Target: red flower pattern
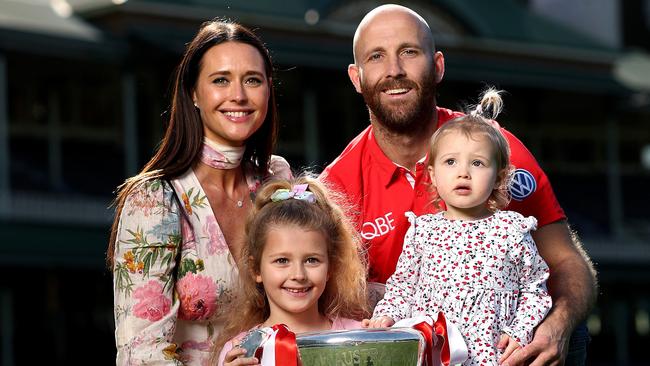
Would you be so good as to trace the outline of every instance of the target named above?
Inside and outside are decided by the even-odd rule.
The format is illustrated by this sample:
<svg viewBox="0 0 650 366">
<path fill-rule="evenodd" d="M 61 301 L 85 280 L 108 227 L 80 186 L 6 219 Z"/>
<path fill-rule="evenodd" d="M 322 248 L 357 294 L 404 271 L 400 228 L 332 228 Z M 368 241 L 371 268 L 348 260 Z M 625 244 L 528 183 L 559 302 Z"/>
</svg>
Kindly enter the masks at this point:
<svg viewBox="0 0 650 366">
<path fill-rule="evenodd" d="M 538 253 L 530 233 L 537 225 L 534 217 L 527 218 L 513 211 L 498 211 L 490 217 L 473 221 L 457 220 L 447 220 L 442 213 L 418 216 L 408 213 L 412 224 L 406 235 L 403 250 L 394 273 L 386 284 L 386 293 L 375 309 L 373 317 L 390 316 L 396 321 L 413 316 L 443 312 L 447 319 L 458 326 L 468 346 L 469 358 L 463 365 L 497 365 L 501 352 L 495 347 L 501 334 L 506 333 L 523 346 L 530 342 L 535 328 L 551 308 L 551 299 L 545 284 L 549 274 L 548 266 Z"/>
</svg>

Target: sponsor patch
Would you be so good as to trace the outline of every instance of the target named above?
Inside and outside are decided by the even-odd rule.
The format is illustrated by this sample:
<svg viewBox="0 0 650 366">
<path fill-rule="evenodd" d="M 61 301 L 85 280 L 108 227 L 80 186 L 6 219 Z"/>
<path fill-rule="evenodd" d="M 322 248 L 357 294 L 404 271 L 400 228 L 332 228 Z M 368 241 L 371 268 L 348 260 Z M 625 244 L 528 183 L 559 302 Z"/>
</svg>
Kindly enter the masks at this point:
<svg viewBox="0 0 650 366">
<path fill-rule="evenodd" d="M 392 217 L 392 212 L 388 212 L 388 213 L 373 220 L 372 221 L 364 222 L 361 229 L 361 235 L 364 239 L 369 240 L 382 236 L 395 229 L 394 220 Z"/>
<path fill-rule="evenodd" d="M 510 188 L 511 198 L 518 201 L 521 201 L 528 197 L 533 193 L 534 193 L 537 187 L 537 183 L 535 179 L 531 173 L 524 169 L 516 169 L 514 172 Z"/>
</svg>

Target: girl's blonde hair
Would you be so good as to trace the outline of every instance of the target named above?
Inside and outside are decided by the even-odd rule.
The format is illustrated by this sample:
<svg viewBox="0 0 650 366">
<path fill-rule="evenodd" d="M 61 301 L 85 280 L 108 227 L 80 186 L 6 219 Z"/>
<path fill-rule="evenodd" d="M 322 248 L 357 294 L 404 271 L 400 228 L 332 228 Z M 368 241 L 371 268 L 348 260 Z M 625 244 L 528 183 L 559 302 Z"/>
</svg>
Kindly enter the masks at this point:
<svg viewBox="0 0 650 366">
<path fill-rule="evenodd" d="M 255 276 L 260 273 L 260 263 L 268 232 L 271 227 L 293 225 L 309 230 L 319 231 L 324 235 L 328 244 L 329 276 L 325 289 L 318 302 L 319 312 L 331 319 L 338 317 L 360 319 L 368 315 L 368 309 L 366 287 L 366 265 L 361 252 L 361 242 L 358 234 L 341 209 L 335 202 L 339 202 L 338 198 L 333 197 L 334 193 L 326 188 L 324 184 L 307 173 L 293 180 L 275 179 L 264 184 L 258 191 L 253 208 L 246 224 L 246 241 L 241 253 L 239 293 L 235 297 L 232 306 L 237 315 L 231 316 L 217 342 L 217 351 L 227 341 L 239 333 L 251 328 L 267 319 L 270 315 L 269 304 L 262 285 L 255 282 Z M 314 194 L 315 202 L 311 203 L 307 201 L 292 198 L 274 202 L 270 198 L 278 189 L 287 189 L 291 191 L 293 186 L 307 183 L 309 192 Z"/>
<path fill-rule="evenodd" d="M 509 145 L 498 125 L 494 120 L 502 110 L 503 104 L 499 91 L 493 88 L 488 88 L 482 93 L 480 102 L 467 115 L 457 118 L 442 125 L 434 134 L 431 139 L 428 166 L 433 168 L 438 154 L 438 146 L 441 139 L 447 134 L 454 132 L 462 132 L 466 137 L 476 139 L 477 134 L 486 137 L 494 149 L 494 157 L 497 169 L 497 176 L 494 188 L 488 200 L 488 208 L 492 211 L 505 208 L 510 201 L 509 188 L 511 179 L 512 167 L 510 163 L 510 150 Z M 433 204 L 440 209 L 442 200 L 432 185 L 434 195 Z"/>
</svg>

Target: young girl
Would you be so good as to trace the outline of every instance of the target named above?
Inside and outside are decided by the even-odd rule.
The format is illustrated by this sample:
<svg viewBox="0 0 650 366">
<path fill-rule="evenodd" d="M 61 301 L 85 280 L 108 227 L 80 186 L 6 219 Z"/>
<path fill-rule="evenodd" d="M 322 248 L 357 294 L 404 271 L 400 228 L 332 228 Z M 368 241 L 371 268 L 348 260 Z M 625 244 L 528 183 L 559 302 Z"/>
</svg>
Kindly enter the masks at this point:
<svg viewBox="0 0 650 366">
<path fill-rule="evenodd" d="M 235 337 L 226 342 L 219 357 L 218 365 L 247 365 L 256 364 L 260 361 L 253 357 L 245 358 L 243 349 L 236 347 L 248 330 L 284 323 L 294 333 L 323 330 L 357 329 L 361 327 L 360 322 L 351 319 L 361 319 L 367 315 L 365 277 L 365 266 L 358 251 L 359 246 L 356 232 L 330 197 L 323 184 L 310 177 L 301 177 L 292 182 L 288 180 L 274 180 L 263 186 L 258 192 L 253 209 L 246 225 L 246 242 L 241 255 L 240 271 L 241 291 L 233 306 L 236 316 L 232 316 L 217 345 L 235 335 Z"/>
<path fill-rule="evenodd" d="M 468 347 L 469 358 L 463 365 L 496 365 L 503 362 L 518 348 L 530 342 L 535 326 L 539 324 L 551 307 L 551 299 L 546 289 L 545 282 L 549 274 L 547 265 L 539 255 L 529 232 L 536 228 L 536 218 L 524 216 L 512 211 L 500 211 L 508 202 L 507 190 L 509 181 L 509 147 L 504 137 L 487 117 L 493 119 L 500 111 L 502 104 L 498 91 L 488 90 L 473 113 L 442 125 L 432 138 L 428 168 L 436 194 L 435 204 L 439 205 L 443 200 L 447 211 L 417 217 L 409 212 L 411 226 L 406 235 L 402 252 L 396 270 L 387 283 L 384 298 L 378 303 L 371 320 L 364 320 L 364 326 L 375 327 L 391 326 L 395 321 L 423 314 L 435 315 L 440 311 L 461 330 Z M 488 117 L 484 111 L 492 112 Z"/>
</svg>

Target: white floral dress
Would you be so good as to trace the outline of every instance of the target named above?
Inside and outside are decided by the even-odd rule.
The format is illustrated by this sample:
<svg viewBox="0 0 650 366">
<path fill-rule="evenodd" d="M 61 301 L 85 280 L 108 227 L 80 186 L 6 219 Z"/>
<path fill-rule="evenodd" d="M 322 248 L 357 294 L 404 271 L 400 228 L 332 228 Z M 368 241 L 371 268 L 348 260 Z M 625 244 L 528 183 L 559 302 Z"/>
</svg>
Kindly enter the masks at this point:
<svg viewBox="0 0 650 366">
<path fill-rule="evenodd" d="M 193 171 L 189 169 L 184 175 L 171 181 L 154 180 L 137 187 L 127 198 L 120 217 L 114 253 L 114 312 L 116 327 L 117 365 L 208 365 L 214 351 L 213 343 L 223 325 L 214 321 L 213 315 L 218 314 L 223 305 L 231 301 L 232 289 L 238 278 L 237 267 L 208 201 L 207 197 Z M 271 174 L 285 179 L 291 176 L 290 167 L 284 159 L 274 156 L 271 161 Z M 251 197 L 261 183 L 260 178 L 253 175 L 251 169 L 245 169 Z"/>
<path fill-rule="evenodd" d="M 512 211 L 498 211 L 486 218 L 472 221 L 446 219 L 443 212 L 415 217 L 414 213 L 407 213 L 411 222 L 395 272 L 387 282 L 385 295 L 374 310 L 373 317 L 388 316 L 396 321 L 423 314 L 436 315 L 441 310 L 447 319 L 458 326 L 467 344 L 469 357 L 463 365 L 497 365 L 501 352 L 495 348 L 501 334 L 506 333 L 523 346 L 529 343 L 532 338 L 534 328 L 540 323 L 551 307 L 551 300 L 545 284 L 549 274 L 548 266 L 538 253 L 530 232 L 536 228 L 536 218 L 526 217 Z"/>
</svg>

